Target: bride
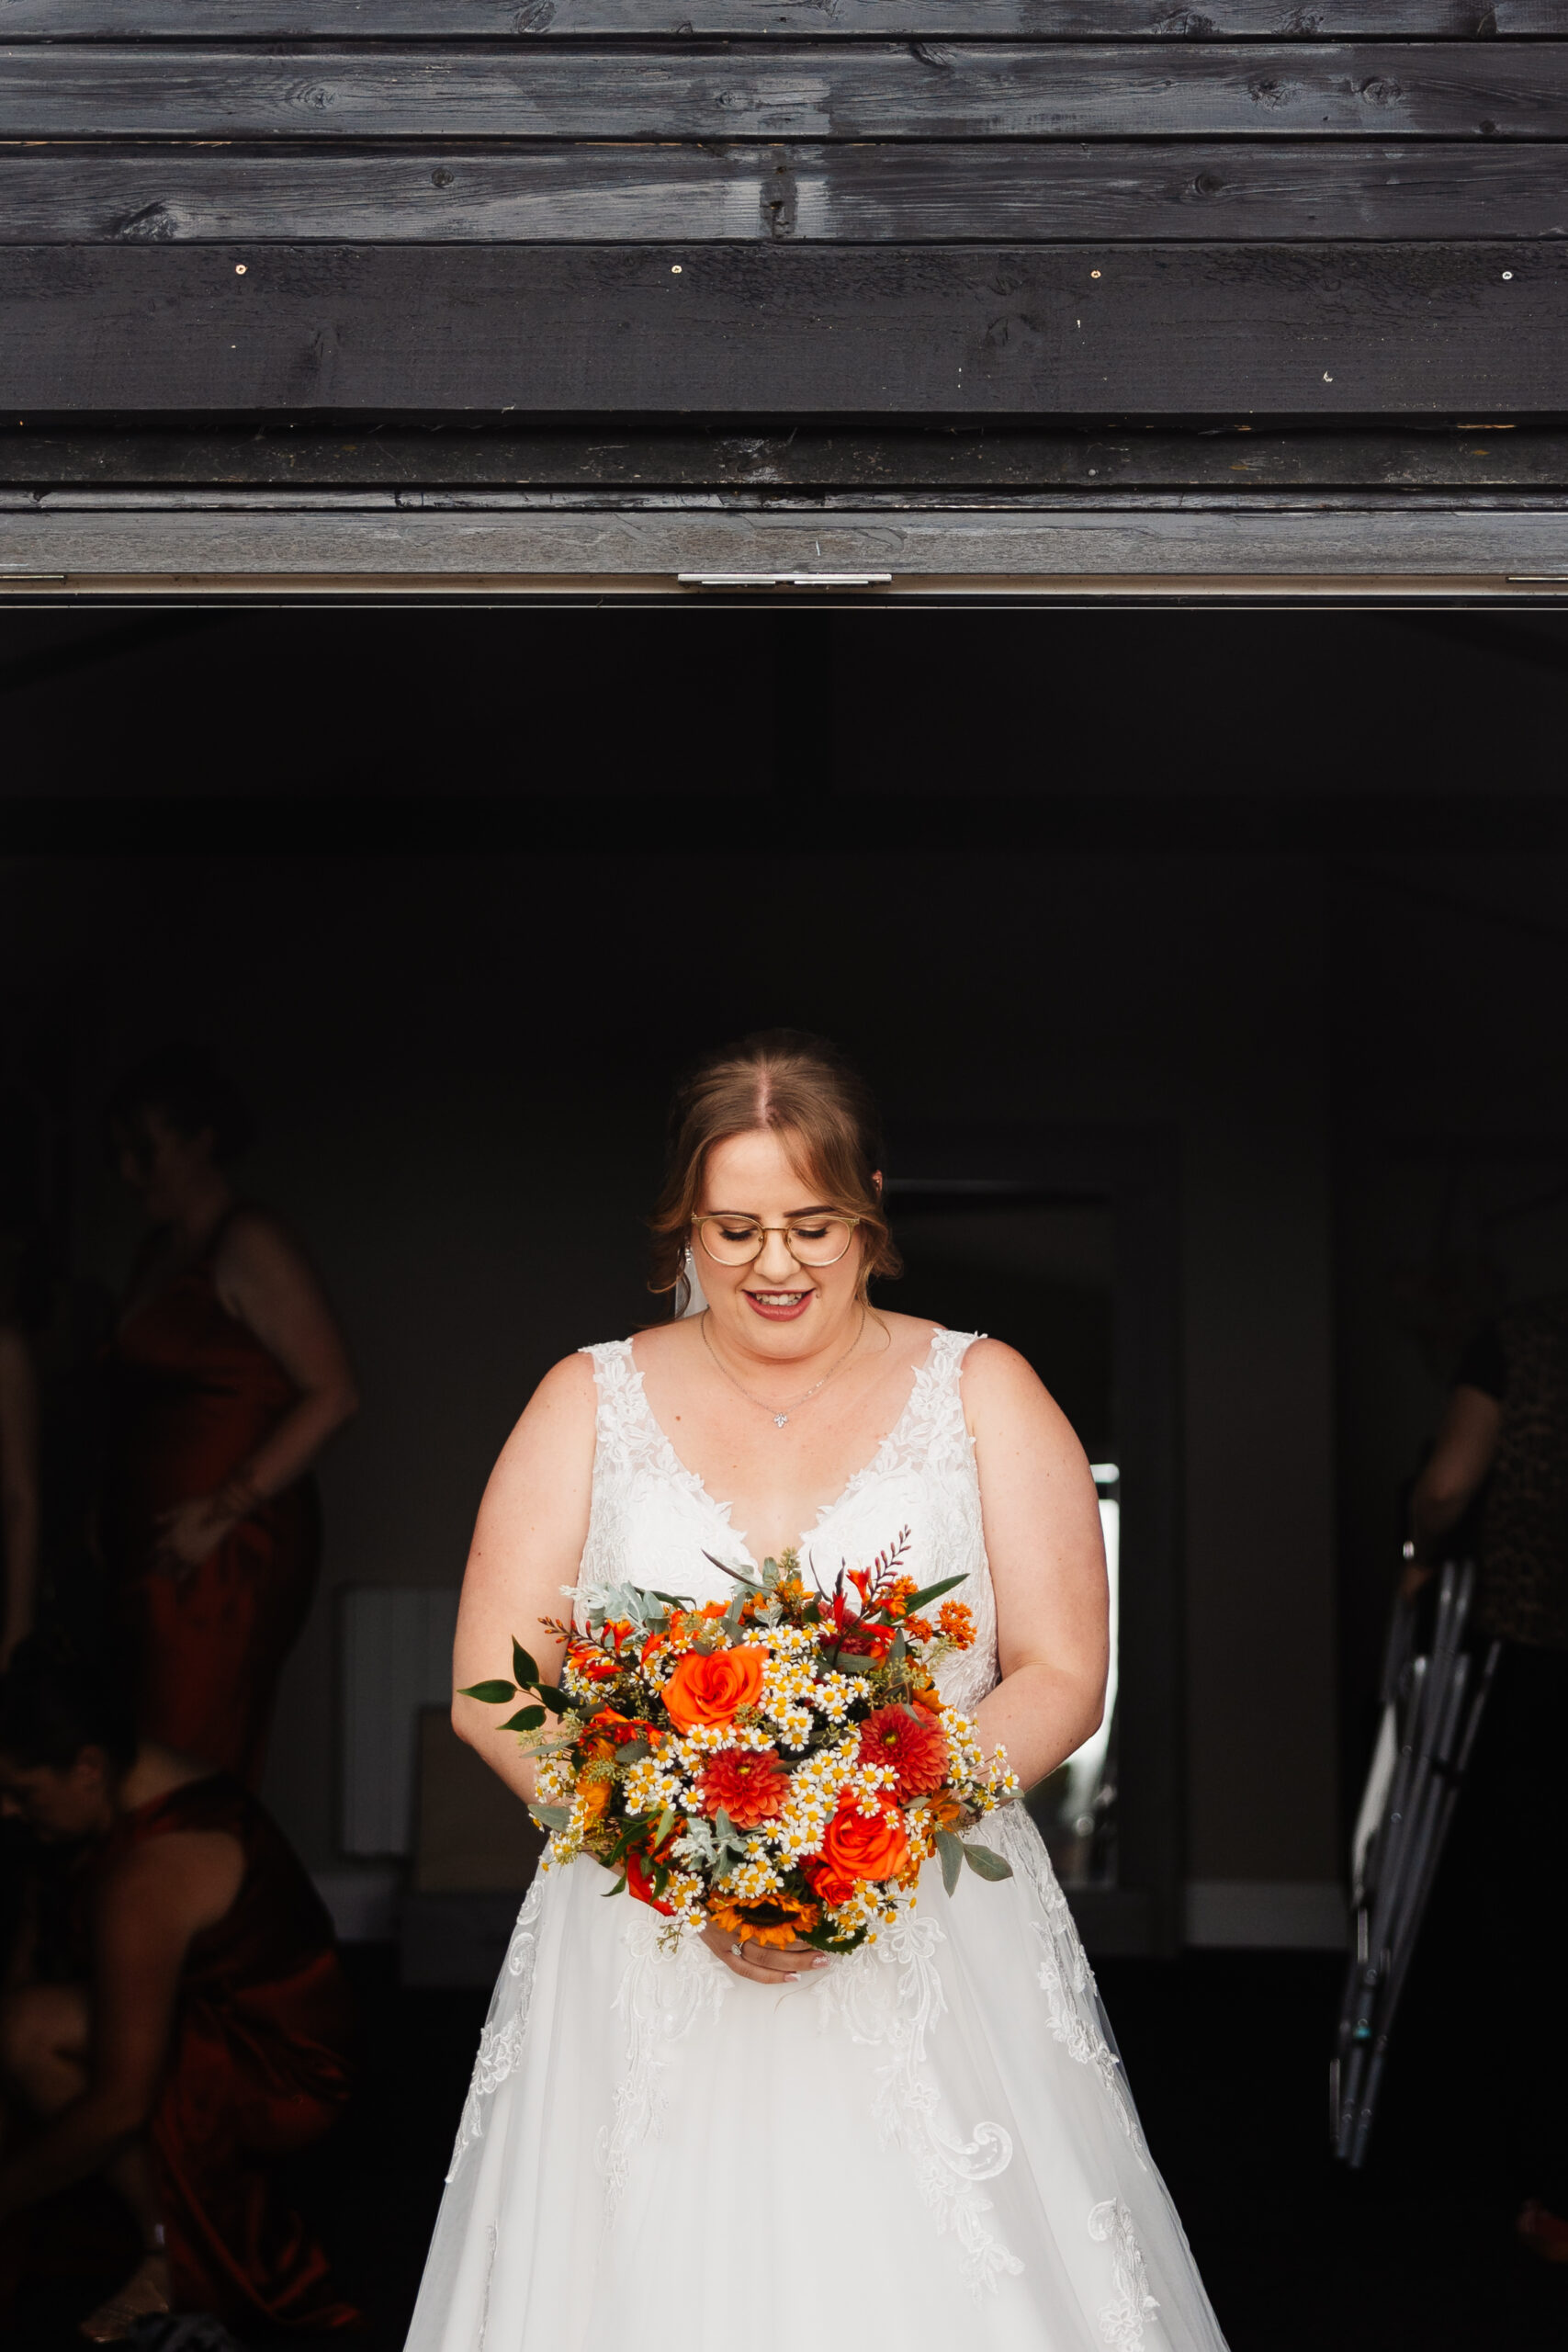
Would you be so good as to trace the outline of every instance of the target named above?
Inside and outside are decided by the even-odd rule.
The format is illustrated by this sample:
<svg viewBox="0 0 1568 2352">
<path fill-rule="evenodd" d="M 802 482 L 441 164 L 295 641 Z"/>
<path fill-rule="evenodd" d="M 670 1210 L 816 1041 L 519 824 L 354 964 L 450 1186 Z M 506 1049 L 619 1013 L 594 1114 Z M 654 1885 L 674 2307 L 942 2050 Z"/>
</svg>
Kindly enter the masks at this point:
<svg viewBox="0 0 1568 2352">
<path fill-rule="evenodd" d="M 540 1874 L 521 1910 L 482 2039 L 409 2341 L 413 2352 L 848 2352 L 849 2346 L 961 2345 L 976 2352 L 1224 2352 L 1222 2336 L 1140 2127 L 1073 1923 L 1036 1827 L 1017 1804 L 985 1825 L 1014 1874 L 998 1884 L 964 1874 L 950 1898 L 933 1863 L 897 1923 L 848 1959 L 739 1942 L 716 1928 L 666 1953 L 657 1918 L 586 1856 Z M 539 1625 L 626 1581 L 703 1601 L 734 1590 L 705 1554 L 752 1566 L 795 1544 L 825 1582 L 911 1532 L 907 1567 L 921 1586 L 961 1573 L 978 1639 L 941 1668 L 942 1689 L 1031 1787 L 1076 1749 L 1100 1720 L 1107 1668 L 1107 1588 L 1094 1487 L 1073 1430 L 1025 1362 L 1004 1344 L 870 1306 L 868 1281 L 898 1269 L 882 1204 L 874 1107 L 861 1080 L 820 1040 L 778 1031 L 709 1057 L 676 1097 L 671 1170 L 654 1216 L 657 1288 L 699 1282 L 706 1310 L 569 1358 L 543 1380 L 500 1457 L 482 1502 L 464 1586 L 454 1666 L 459 1686 L 503 1670 L 516 1634 L 551 1679 L 559 1665 Z M 533 1765 L 481 1703 L 458 1696 L 456 1726 L 522 1800 L 533 1794 Z"/>
</svg>

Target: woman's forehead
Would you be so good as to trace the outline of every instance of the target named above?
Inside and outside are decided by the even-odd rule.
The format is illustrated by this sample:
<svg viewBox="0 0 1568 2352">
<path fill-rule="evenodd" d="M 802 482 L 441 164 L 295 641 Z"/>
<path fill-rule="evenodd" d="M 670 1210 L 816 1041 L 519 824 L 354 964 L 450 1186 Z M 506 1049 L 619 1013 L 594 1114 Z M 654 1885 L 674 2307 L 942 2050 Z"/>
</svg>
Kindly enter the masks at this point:
<svg viewBox="0 0 1568 2352">
<path fill-rule="evenodd" d="M 805 1162 L 798 1137 L 777 1130 L 755 1130 L 726 1138 L 712 1147 L 705 1159 L 701 1196 L 702 1206 L 757 1210 L 781 1214 L 826 1205 L 819 1177 Z"/>
</svg>

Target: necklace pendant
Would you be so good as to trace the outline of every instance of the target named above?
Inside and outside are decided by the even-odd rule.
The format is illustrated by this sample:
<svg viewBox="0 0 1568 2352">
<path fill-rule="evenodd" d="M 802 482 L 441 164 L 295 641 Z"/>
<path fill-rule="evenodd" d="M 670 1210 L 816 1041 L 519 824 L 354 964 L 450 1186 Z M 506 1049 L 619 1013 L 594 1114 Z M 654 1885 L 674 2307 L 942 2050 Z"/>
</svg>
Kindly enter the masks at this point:
<svg viewBox="0 0 1568 2352">
<path fill-rule="evenodd" d="M 777 1427 L 781 1428 L 785 1425 L 789 1417 L 786 1412 L 776 1412 L 773 1417 Z"/>
</svg>

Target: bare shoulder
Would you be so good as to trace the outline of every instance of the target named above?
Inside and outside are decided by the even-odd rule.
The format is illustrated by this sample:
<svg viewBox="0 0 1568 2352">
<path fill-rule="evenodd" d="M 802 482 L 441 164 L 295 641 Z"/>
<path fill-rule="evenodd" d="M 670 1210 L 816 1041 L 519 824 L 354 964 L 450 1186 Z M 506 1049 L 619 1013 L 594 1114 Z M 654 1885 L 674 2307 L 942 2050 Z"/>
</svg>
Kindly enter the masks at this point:
<svg viewBox="0 0 1568 2352">
<path fill-rule="evenodd" d="M 1027 1426 L 1037 1435 L 1047 1430 L 1058 1430 L 1076 1445 L 1068 1421 L 1030 1363 L 1019 1351 L 1000 1340 L 984 1336 L 973 1342 L 964 1356 L 962 1384 L 966 1417 L 974 1432 Z"/>
<path fill-rule="evenodd" d="M 578 1351 L 554 1363 L 536 1385 L 526 1409 L 531 1413 L 537 1406 L 544 1414 L 580 1418 L 585 1409 L 592 1419 L 596 1403 L 596 1384 L 593 1362 L 587 1351 Z"/>
<path fill-rule="evenodd" d="M 100 1928 L 117 1940 L 183 1940 L 222 1917 L 237 1898 L 244 1874 L 244 1852 L 238 1838 L 225 1831 L 179 1830 L 142 1841 L 107 1875 L 99 1900 Z"/>
<path fill-rule="evenodd" d="M 888 1333 L 890 1352 L 899 1353 L 915 1362 L 923 1361 L 935 1339 L 945 1328 L 926 1317 L 919 1317 L 891 1310 L 877 1306 L 872 1313 Z"/>
<path fill-rule="evenodd" d="M 536 1471 L 547 1455 L 562 1466 L 575 1456 L 591 1453 L 595 1430 L 597 1396 L 592 1360 L 581 1351 L 556 1362 L 537 1384 L 504 1446 L 497 1467 L 502 1470 Z"/>
<path fill-rule="evenodd" d="M 691 1349 L 701 1346 L 700 1317 L 692 1316 L 641 1329 L 636 1332 L 633 1342 L 634 1361 L 639 1367 L 680 1362 Z"/>
<path fill-rule="evenodd" d="M 248 1204 L 232 1211 L 224 1226 L 213 1258 L 218 1277 L 265 1275 L 281 1269 L 306 1270 L 309 1264 L 302 1248 L 281 1219 L 269 1210 Z"/>
</svg>

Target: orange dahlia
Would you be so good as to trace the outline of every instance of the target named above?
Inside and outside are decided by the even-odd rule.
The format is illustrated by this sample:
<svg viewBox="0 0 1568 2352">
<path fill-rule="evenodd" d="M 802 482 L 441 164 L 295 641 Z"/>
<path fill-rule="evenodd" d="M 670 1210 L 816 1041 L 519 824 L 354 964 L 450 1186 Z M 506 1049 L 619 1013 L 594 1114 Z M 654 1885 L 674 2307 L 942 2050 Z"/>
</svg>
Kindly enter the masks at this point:
<svg viewBox="0 0 1568 2352">
<path fill-rule="evenodd" d="M 901 1804 L 933 1792 L 941 1786 L 947 1770 L 947 1742 L 939 1725 L 923 1712 L 920 1719 L 902 1706 L 888 1706 L 867 1717 L 861 1729 L 860 1758 L 862 1762 L 893 1766 L 898 1775 L 895 1792 Z"/>
<path fill-rule="evenodd" d="M 791 1779 L 773 1749 L 725 1750 L 713 1757 L 704 1769 L 700 1783 L 704 1810 L 711 1815 L 722 1808 L 738 1827 L 749 1830 L 778 1816 L 787 1802 Z"/>
</svg>

